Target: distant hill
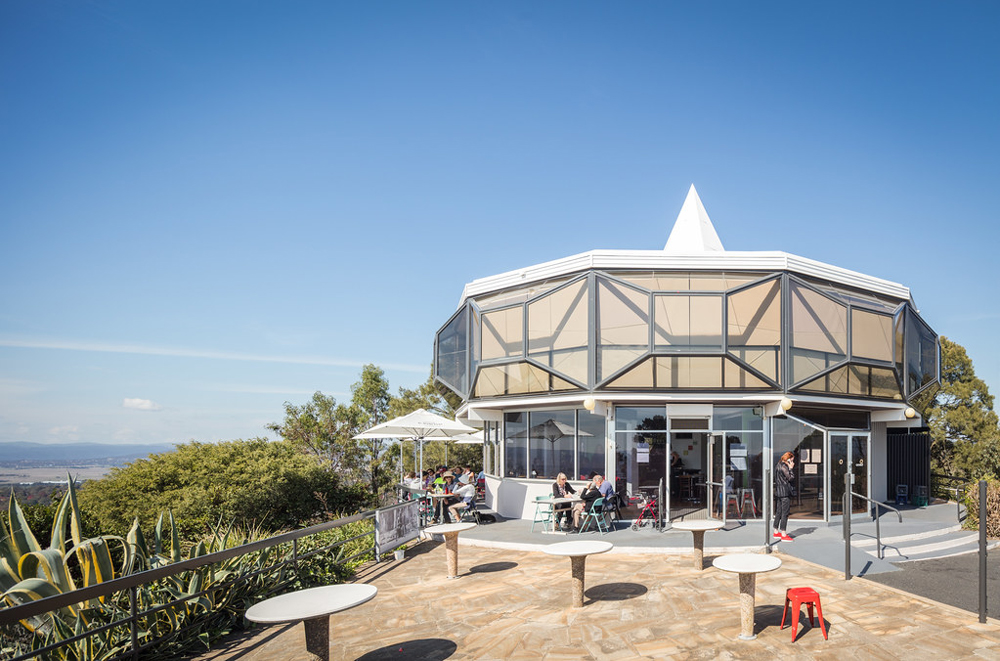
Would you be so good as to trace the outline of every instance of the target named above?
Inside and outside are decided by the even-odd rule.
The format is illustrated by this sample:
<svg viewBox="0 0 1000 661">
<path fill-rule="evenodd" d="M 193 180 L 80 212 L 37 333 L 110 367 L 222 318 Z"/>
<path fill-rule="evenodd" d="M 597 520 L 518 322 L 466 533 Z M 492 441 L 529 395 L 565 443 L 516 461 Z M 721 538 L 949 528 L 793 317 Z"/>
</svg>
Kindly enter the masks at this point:
<svg viewBox="0 0 1000 661">
<path fill-rule="evenodd" d="M 150 454 L 173 450 L 174 445 L 170 444 L 113 444 L 91 443 L 59 444 L 46 444 L 23 442 L 0 442 L 0 462 L 7 463 L 25 461 L 49 461 L 68 462 L 84 460 L 113 459 L 115 463 L 145 457 Z"/>
</svg>

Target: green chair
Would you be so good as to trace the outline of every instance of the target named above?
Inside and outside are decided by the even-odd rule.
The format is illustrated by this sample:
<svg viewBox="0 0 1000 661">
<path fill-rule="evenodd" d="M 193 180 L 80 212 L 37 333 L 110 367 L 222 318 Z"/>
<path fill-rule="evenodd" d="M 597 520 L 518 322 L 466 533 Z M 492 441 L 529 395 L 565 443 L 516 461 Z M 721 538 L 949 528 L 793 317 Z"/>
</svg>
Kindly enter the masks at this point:
<svg viewBox="0 0 1000 661">
<path fill-rule="evenodd" d="M 541 523 L 543 533 L 549 530 L 553 521 L 554 508 L 551 495 L 537 496 L 534 500 L 536 507 L 531 529 L 532 533 L 536 523 Z"/>
<path fill-rule="evenodd" d="M 600 497 L 593 502 L 589 510 L 585 513 L 578 532 L 581 533 L 588 528 L 591 521 L 596 522 L 598 529 L 602 535 L 610 532 L 610 528 L 607 522 L 604 510 L 604 498 Z"/>
</svg>

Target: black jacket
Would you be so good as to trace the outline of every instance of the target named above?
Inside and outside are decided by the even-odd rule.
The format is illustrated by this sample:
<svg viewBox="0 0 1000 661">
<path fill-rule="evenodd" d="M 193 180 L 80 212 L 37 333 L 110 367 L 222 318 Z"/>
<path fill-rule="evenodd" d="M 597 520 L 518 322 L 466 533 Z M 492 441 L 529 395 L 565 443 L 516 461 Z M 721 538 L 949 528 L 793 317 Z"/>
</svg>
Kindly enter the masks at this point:
<svg viewBox="0 0 1000 661">
<path fill-rule="evenodd" d="M 774 498 L 789 498 L 795 494 L 795 489 L 793 484 L 794 476 L 790 468 L 785 462 L 779 461 L 775 468 L 774 481 Z"/>
<path fill-rule="evenodd" d="M 558 482 L 554 482 L 552 486 L 553 497 L 557 498 L 561 497 L 559 486 Z M 565 490 L 567 494 L 573 494 L 576 492 L 568 480 L 565 485 Z"/>
</svg>

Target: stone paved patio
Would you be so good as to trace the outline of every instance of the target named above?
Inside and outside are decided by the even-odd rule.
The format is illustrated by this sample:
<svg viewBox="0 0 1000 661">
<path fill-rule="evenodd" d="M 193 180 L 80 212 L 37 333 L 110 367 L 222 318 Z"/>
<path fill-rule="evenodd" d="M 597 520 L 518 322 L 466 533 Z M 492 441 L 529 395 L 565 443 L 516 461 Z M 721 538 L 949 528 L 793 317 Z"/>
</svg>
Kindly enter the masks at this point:
<svg viewBox="0 0 1000 661">
<path fill-rule="evenodd" d="M 570 561 L 541 553 L 461 546 L 459 558 L 460 580 L 446 580 L 444 544 L 425 541 L 408 551 L 408 559 L 365 567 L 357 581 L 376 585 L 380 592 L 373 601 L 331 617 L 331 659 L 374 661 L 380 659 L 775 659 L 1000 659 L 1000 624 L 993 620 L 981 626 L 973 614 L 859 579 L 845 582 L 842 574 L 782 554 L 782 568 L 757 578 L 756 641 L 737 641 L 740 626 L 737 576 L 713 569 L 708 555 L 705 570 L 697 572 L 686 555 L 606 554 L 588 558 L 585 607 L 570 609 Z M 299 625 L 257 627 L 198 657 L 202 661 L 242 659 L 250 661 L 290 661 L 304 658 L 303 626 Z M 824 640 L 818 626 L 813 630 L 803 607 L 797 641 L 792 644 L 790 629 L 779 630 L 785 588 L 809 585 L 820 592 L 830 640 Z"/>
</svg>

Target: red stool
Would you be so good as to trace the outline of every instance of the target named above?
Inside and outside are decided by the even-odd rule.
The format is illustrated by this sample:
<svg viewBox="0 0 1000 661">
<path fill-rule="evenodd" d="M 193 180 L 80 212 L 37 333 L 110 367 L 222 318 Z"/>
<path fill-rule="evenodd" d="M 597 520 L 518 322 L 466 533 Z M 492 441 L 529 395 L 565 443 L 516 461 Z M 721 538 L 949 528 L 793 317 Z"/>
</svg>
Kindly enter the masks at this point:
<svg viewBox="0 0 1000 661">
<path fill-rule="evenodd" d="M 809 617 L 811 626 L 815 626 L 813 614 L 813 606 L 815 606 L 820 626 L 824 639 L 828 639 L 822 612 L 819 594 L 814 589 L 805 587 L 789 588 L 786 592 L 781 628 L 785 627 L 785 617 L 790 603 L 792 610 L 791 626 L 793 630 L 792 635 L 792 642 L 795 642 L 801 605 L 807 605 Z"/>
</svg>

